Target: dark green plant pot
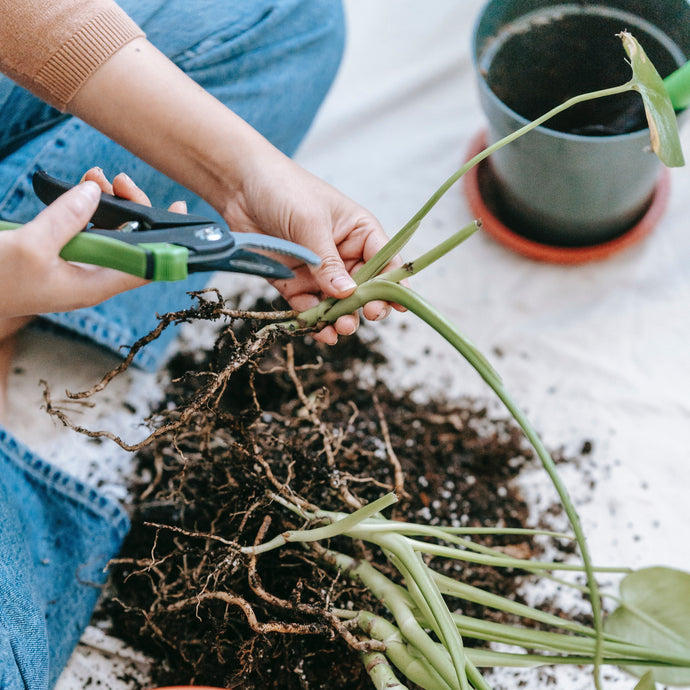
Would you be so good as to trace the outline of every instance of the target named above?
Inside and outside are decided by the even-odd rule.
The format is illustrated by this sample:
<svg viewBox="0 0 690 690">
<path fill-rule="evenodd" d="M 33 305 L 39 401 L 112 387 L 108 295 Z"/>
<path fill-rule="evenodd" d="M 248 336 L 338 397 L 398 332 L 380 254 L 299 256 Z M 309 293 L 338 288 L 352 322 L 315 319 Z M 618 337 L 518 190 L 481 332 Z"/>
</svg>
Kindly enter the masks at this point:
<svg viewBox="0 0 690 690">
<path fill-rule="evenodd" d="M 496 141 L 574 95 L 625 83 L 631 76 L 617 31 L 628 30 L 638 39 L 664 78 L 687 60 L 690 50 L 690 5 L 684 0 L 604 0 L 567 3 L 550 0 L 490 0 L 484 7 L 475 26 L 473 50 L 481 103 L 488 121 L 487 143 Z M 498 151 L 490 158 L 484 174 L 490 177 L 493 212 L 514 232 L 532 242 L 566 248 L 584 247 L 610 242 L 635 227 L 651 205 L 661 172 L 661 164 L 651 151 L 641 98 L 634 93 L 583 103 Z"/>
</svg>

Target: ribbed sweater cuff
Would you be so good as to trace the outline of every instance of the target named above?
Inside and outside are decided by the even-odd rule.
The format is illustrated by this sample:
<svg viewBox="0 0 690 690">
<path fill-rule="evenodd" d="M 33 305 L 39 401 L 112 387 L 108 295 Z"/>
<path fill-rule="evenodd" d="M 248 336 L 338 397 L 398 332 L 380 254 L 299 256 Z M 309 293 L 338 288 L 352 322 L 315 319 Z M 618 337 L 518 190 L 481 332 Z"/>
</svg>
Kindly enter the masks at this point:
<svg viewBox="0 0 690 690">
<path fill-rule="evenodd" d="M 123 46 L 135 38 L 144 36 L 143 31 L 119 7 L 106 9 L 87 23 L 46 62 L 34 79 L 50 96 L 53 105 L 63 111 L 81 87 L 98 68 Z"/>
</svg>

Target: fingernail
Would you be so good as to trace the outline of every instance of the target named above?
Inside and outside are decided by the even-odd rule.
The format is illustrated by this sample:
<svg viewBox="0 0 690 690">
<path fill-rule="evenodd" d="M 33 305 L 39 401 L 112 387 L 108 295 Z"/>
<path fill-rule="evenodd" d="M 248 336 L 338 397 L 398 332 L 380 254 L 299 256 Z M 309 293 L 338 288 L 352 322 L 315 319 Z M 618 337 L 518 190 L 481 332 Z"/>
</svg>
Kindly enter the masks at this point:
<svg viewBox="0 0 690 690">
<path fill-rule="evenodd" d="M 310 295 L 307 297 L 305 297 L 304 301 L 300 303 L 298 310 L 301 311 L 312 308 L 316 306 L 320 303 L 320 299 L 314 295 Z"/>
<path fill-rule="evenodd" d="M 385 319 L 390 313 L 391 309 L 390 305 L 388 305 L 384 308 L 383 308 L 375 320 L 377 321 Z"/>
<path fill-rule="evenodd" d="M 342 292 L 346 291 L 350 291 L 357 287 L 355 282 L 350 275 L 339 275 L 332 279 L 331 283 L 335 289 Z"/>
</svg>

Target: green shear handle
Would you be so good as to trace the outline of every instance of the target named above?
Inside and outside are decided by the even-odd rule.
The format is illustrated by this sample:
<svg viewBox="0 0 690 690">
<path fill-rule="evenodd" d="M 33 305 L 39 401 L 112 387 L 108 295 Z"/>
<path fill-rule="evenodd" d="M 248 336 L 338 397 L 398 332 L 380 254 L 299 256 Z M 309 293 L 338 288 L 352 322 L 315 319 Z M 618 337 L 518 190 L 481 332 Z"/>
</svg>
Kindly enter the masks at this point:
<svg viewBox="0 0 690 690">
<path fill-rule="evenodd" d="M 91 264 L 115 269 L 136 276 L 156 281 L 177 281 L 187 278 L 189 250 L 183 246 L 167 243 L 145 243 L 131 244 L 123 242 L 116 238 L 89 232 L 82 232 L 71 239 L 60 252 L 60 257 L 67 261 Z M 22 228 L 22 224 L 0 221 L 0 231 Z"/>
</svg>

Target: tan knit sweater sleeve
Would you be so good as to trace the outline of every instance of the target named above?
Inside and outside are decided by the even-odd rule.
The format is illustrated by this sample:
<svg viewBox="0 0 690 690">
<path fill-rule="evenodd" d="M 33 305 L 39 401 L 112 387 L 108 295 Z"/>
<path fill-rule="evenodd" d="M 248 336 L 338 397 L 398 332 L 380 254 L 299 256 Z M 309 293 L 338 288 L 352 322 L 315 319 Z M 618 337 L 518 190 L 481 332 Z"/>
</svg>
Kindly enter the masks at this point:
<svg viewBox="0 0 690 690">
<path fill-rule="evenodd" d="M 135 37 L 145 35 L 120 7 L 109 0 L 0 0 L 0 71 L 47 102 L 61 110 L 66 110 L 71 100 L 85 82 L 107 59 Z"/>
</svg>

